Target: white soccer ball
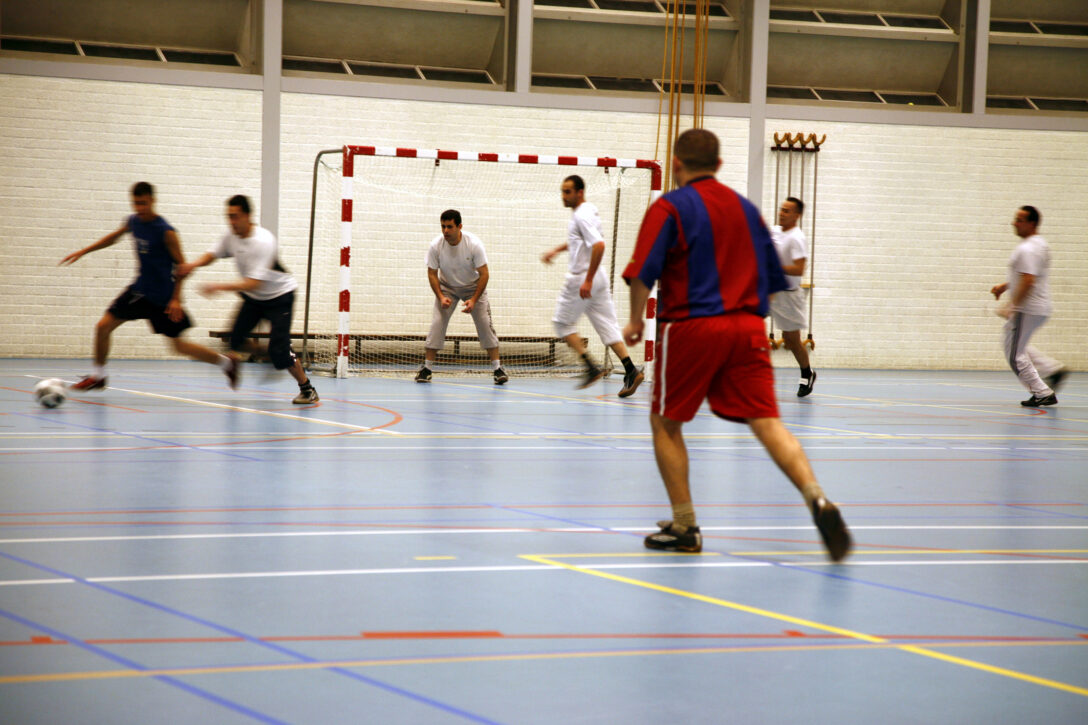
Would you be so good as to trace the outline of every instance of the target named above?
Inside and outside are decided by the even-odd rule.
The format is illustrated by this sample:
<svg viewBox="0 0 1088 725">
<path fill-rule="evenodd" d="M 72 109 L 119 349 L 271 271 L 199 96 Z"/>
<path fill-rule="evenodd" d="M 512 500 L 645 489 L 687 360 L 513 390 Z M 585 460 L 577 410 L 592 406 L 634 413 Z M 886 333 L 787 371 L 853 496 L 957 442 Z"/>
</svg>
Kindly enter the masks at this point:
<svg viewBox="0 0 1088 725">
<path fill-rule="evenodd" d="M 58 379 L 53 378 L 41 380 L 35 387 L 34 392 L 35 399 L 43 406 L 47 408 L 55 408 L 59 406 L 66 400 L 67 396 L 64 382 Z"/>
</svg>

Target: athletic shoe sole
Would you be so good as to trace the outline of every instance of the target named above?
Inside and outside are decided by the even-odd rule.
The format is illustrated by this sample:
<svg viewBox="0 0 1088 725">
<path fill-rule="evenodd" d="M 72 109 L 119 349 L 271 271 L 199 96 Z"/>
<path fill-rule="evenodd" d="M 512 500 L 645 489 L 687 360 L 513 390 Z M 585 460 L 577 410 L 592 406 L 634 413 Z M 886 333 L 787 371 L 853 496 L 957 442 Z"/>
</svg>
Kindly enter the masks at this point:
<svg viewBox="0 0 1088 725">
<path fill-rule="evenodd" d="M 623 398 L 629 397 L 635 393 L 637 389 L 644 380 L 644 373 L 638 370 L 637 374 L 632 381 L 628 384 L 625 383 L 625 387 L 618 392 L 618 397 Z"/>
<path fill-rule="evenodd" d="M 833 562 L 842 561 L 848 554 L 852 546 L 852 540 L 838 507 L 834 504 L 822 497 L 813 501 L 813 519 Z"/>
<path fill-rule="evenodd" d="M 603 369 L 599 369 L 593 374 L 585 376 L 581 383 L 575 387 L 576 390 L 580 390 L 588 387 L 602 378 L 605 374 Z"/>
<path fill-rule="evenodd" d="M 96 379 L 90 376 L 86 376 L 76 383 L 72 384 L 69 388 L 71 390 L 83 392 L 94 390 L 101 390 L 106 389 L 108 378 Z"/>
</svg>

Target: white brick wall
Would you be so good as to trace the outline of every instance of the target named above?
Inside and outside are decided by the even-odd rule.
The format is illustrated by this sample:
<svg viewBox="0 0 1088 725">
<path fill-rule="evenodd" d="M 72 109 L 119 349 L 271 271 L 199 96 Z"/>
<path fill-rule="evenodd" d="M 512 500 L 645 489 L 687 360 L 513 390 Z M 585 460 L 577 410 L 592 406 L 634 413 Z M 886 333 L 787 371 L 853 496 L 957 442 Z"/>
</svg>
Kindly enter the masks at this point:
<svg viewBox="0 0 1088 725">
<path fill-rule="evenodd" d="M 821 154 L 815 259 L 815 364 L 826 366 L 1002 369 L 999 319 L 982 315 L 989 287 L 1003 278 L 1007 258 L 1016 241 L 1009 223 L 1018 204 L 1035 203 L 1045 216 L 1041 230 L 1053 247 L 1055 316 L 1038 337 L 1038 345 L 1075 368 L 1088 368 L 1080 323 L 1088 318 L 1088 243 L 1080 223 L 1088 180 L 1088 139 L 1085 134 L 769 121 L 766 140 L 776 131 L 828 134 Z M 113 230 L 128 211 L 128 187 L 143 178 L 157 185 L 159 211 L 178 228 L 187 256 L 196 256 L 224 231 L 223 201 L 234 192 L 260 199 L 260 96 L 258 92 L 0 75 L 0 313 L 5 321 L 0 356 L 89 358 L 93 323 L 132 275 L 133 257 L 128 240 L 63 269 L 55 266 L 61 257 Z M 353 143 L 485 151 L 653 157 L 657 121 L 654 115 L 491 107 L 292 94 L 283 97 L 280 243 L 285 264 L 304 278 L 312 161 L 317 150 Z M 748 120 L 710 119 L 707 126 L 723 137 L 723 181 L 745 190 Z M 206 342 L 206 330 L 225 327 L 235 304 L 228 296 L 205 300 L 190 290 L 185 301 L 198 325 L 189 339 Z M 114 357 L 167 357 L 168 347 L 135 322 L 115 333 Z M 527 256 L 563 240 L 563 228 L 543 230 L 525 243 Z M 542 334 L 549 334 L 554 288 L 541 282 Z M 765 169 L 764 213 L 772 213 L 774 164 L 768 153 Z M 233 264 L 222 262 L 198 273 L 198 281 L 233 277 Z M 419 269 L 402 280 L 405 288 L 426 284 Z M 369 304 L 364 291 L 357 291 L 353 305 Z M 788 365 L 788 353 L 778 352 L 775 361 Z"/>
<path fill-rule="evenodd" d="M 129 189 L 135 181 L 146 180 L 155 185 L 159 212 L 178 230 L 186 256 L 194 258 L 226 230 L 224 202 L 233 192 L 258 196 L 260 173 L 260 94 L 246 91 L 9 76 L 0 76 L 0 270 L 0 314 L 6 333 L 0 337 L 0 356 L 90 358 L 94 325 L 114 297 L 134 278 L 135 258 L 130 238 L 87 256 L 70 267 L 57 267 L 61 258 L 118 228 L 130 211 Z M 155 358 L 173 354 L 165 341 L 150 334 L 144 321 L 123 325 L 113 336 L 113 357 Z M 234 302 L 205 300 L 189 289 L 185 304 L 202 329 L 188 333 L 191 340 L 206 342 L 206 327 L 224 324 Z M 234 272 L 221 263 L 215 275 Z"/>
<path fill-rule="evenodd" d="M 767 134 L 790 132 L 828 136 L 820 155 L 816 217 L 814 331 L 816 365 L 849 367 L 1002 369 L 1001 318 L 983 313 L 992 286 L 1005 279 L 1007 259 L 1018 241 L 1010 223 L 1018 206 L 1035 205 L 1044 217 L 1040 229 L 1052 249 L 1051 289 L 1056 313 L 1033 342 L 1067 364 L 1084 370 L 1088 363 L 1083 324 L 1088 320 L 1088 242 L 1082 222 L 1088 189 L 1088 135 L 1069 132 L 1015 131 L 770 121 Z M 765 170 L 764 214 L 773 220 L 775 169 L 773 155 L 768 153 Z M 782 364 L 792 363 L 792 355 L 782 350 L 775 359 Z"/>
</svg>

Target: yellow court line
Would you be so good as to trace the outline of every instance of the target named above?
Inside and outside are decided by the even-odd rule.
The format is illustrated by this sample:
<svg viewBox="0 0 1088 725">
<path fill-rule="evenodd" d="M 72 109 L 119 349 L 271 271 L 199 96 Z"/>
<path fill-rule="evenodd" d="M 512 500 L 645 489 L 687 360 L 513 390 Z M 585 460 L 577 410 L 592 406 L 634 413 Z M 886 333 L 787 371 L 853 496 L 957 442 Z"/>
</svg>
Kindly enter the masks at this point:
<svg viewBox="0 0 1088 725">
<path fill-rule="evenodd" d="M 1088 697 L 1088 689 L 1062 682 L 1039 677 L 954 656 L 912 645 L 896 645 L 883 638 L 763 609 L 619 575 L 581 567 L 551 559 L 530 555 L 520 555 L 521 558 L 541 564 L 555 566 L 573 571 L 665 593 L 800 626 L 841 635 L 872 644 L 885 644 L 906 652 L 990 673 Z"/>
<path fill-rule="evenodd" d="M 583 553 L 542 554 L 534 555 L 539 557 L 550 558 L 632 558 L 675 557 L 700 557 L 723 556 L 717 552 L 703 552 L 699 553 L 679 552 L 663 552 L 617 552 Z"/>
<path fill-rule="evenodd" d="M 187 403 L 209 407 L 241 412 L 253 413 L 261 415 L 336 427 L 362 432 L 381 433 L 390 435 L 399 436 L 398 432 L 384 429 L 358 425 L 323 419 L 249 408 L 212 402 L 135 390 L 119 388 L 111 386 L 110 389 L 148 397 Z"/>
<path fill-rule="evenodd" d="M 415 556 L 414 559 L 420 561 L 427 561 L 450 560 L 455 560 L 458 558 L 455 556 Z"/>
<path fill-rule="evenodd" d="M 444 656 L 391 659 L 330 661 L 253 665 L 240 665 L 138 670 L 126 669 L 0 676 L 0 685 L 111 679 L 189 676 L 265 672 L 286 672 L 323 669 L 442 664 L 578 659 L 640 656 L 681 655 L 819 651 L 828 650 L 884 650 L 908 647 L 889 643 L 851 643 L 847 644 L 810 644 L 692 648 L 662 648 L 576 652 Z M 998 642 L 935 642 L 931 646 L 943 647 L 1058 646 L 1086 646 L 1088 641 L 1028 641 Z"/>
</svg>

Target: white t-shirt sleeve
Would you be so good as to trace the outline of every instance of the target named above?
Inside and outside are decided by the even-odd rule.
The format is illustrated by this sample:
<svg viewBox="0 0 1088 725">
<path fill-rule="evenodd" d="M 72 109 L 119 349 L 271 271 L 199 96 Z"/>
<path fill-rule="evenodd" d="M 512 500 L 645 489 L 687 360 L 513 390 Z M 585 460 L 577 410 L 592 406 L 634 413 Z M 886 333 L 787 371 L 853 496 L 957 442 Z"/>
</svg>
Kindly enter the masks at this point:
<svg viewBox="0 0 1088 725">
<path fill-rule="evenodd" d="M 790 236 L 791 258 L 793 262 L 803 259 L 807 259 L 806 241 L 804 235 L 799 233 Z"/>
<path fill-rule="evenodd" d="M 473 268 L 478 270 L 479 268 L 488 264 L 484 246 L 478 238 L 473 238 L 472 257 L 472 262 Z"/>
<path fill-rule="evenodd" d="M 1045 257 L 1041 250 L 1037 246 L 1023 245 L 1020 249 L 1016 250 L 1013 266 L 1014 270 L 1020 274 L 1029 274 L 1035 276 L 1039 276 L 1042 272 L 1045 265 Z"/>
<path fill-rule="evenodd" d="M 583 208 L 587 205 L 583 204 L 579 209 L 575 211 L 574 218 L 578 233 L 588 244 L 593 245 L 604 240 L 596 220 L 596 214 L 586 209 L 583 213 Z"/>
</svg>

